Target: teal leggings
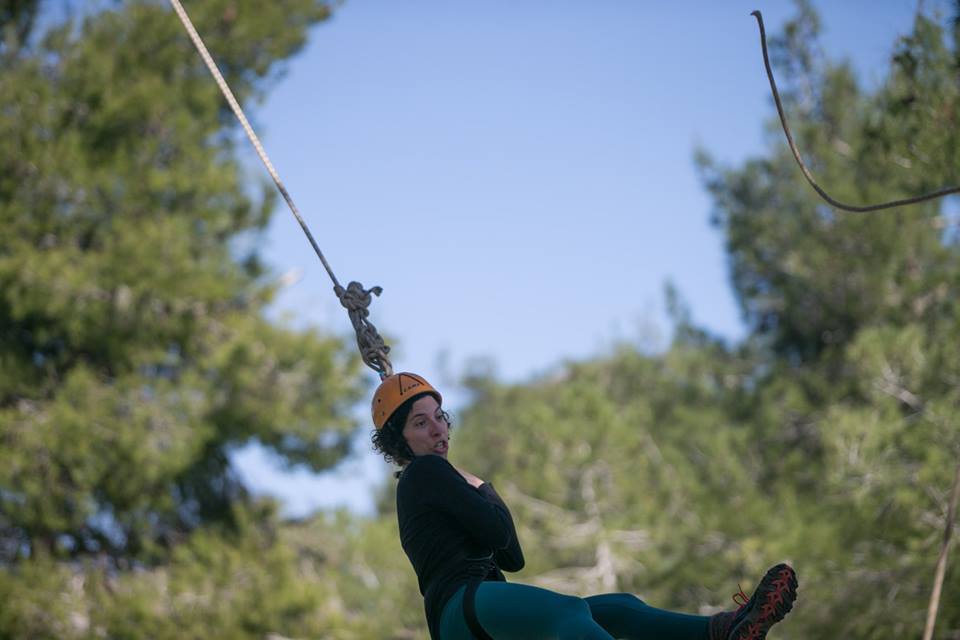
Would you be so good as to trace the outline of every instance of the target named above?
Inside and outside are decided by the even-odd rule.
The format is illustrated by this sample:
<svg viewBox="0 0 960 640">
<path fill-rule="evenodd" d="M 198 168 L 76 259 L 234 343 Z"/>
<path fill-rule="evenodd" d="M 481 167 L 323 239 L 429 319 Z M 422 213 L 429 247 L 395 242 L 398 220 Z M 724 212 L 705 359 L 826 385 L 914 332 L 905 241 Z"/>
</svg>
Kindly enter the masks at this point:
<svg viewBox="0 0 960 640">
<path fill-rule="evenodd" d="M 494 640 L 693 640 L 707 640 L 709 618 L 671 612 L 653 608 L 631 594 L 606 594 L 581 598 L 559 594 L 545 589 L 515 583 L 483 582 L 476 592 L 475 605 L 479 622 Z M 444 607 L 440 624 L 441 640 L 475 640 L 462 617 L 464 586 L 453 595 Z"/>
</svg>

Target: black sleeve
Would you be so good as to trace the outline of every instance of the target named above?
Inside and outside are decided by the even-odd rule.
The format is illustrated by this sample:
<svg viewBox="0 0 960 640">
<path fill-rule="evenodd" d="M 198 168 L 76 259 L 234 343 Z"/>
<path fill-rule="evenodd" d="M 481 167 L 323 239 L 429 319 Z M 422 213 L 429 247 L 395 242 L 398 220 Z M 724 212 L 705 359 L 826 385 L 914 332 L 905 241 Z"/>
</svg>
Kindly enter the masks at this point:
<svg viewBox="0 0 960 640">
<path fill-rule="evenodd" d="M 506 513 L 509 521 L 510 535 L 510 542 L 502 549 L 495 550 L 495 559 L 498 565 L 502 570 L 512 572 L 521 570 L 524 566 L 525 562 L 512 517 L 506 505 L 496 492 L 492 484 L 484 483 L 479 489 L 480 493 L 488 500 L 497 505 Z"/>
<path fill-rule="evenodd" d="M 483 490 L 476 489 L 467 483 L 451 464 L 440 456 L 427 455 L 418 457 L 411 463 L 405 474 L 409 483 L 409 489 L 417 493 L 424 504 L 450 515 L 476 542 L 496 552 L 506 548 L 517 539 L 511 516 L 502 501 L 488 499 Z"/>
</svg>

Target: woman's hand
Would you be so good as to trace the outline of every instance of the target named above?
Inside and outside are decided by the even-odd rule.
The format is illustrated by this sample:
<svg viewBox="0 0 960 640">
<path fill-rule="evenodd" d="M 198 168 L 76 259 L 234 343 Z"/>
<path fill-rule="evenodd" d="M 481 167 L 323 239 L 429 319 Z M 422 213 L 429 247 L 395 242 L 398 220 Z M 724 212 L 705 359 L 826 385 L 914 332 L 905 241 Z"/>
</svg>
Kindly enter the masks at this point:
<svg viewBox="0 0 960 640">
<path fill-rule="evenodd" d="M 472 486 L 478 489 L 484 482 L 483 480 L 467 471 L 461 469 L 455 466 L 456 471 Z"/>
</svg>

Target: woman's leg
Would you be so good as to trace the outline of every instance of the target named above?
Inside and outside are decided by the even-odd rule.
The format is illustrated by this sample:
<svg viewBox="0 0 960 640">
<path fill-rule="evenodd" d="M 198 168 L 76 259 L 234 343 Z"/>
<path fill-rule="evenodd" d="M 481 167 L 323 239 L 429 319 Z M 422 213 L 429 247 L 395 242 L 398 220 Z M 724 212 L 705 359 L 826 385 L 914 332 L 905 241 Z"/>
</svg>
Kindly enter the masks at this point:
<svg viewBox="0 0 960 640">
<path fill-rule="evenodd" d="M 791 610 L 797 594 L 797 577 L 791 566 L 780 564 L 769 569 L 758 585 L 752 597 L 735 612 L 726 612 L 710 617 L 697 616 L 666 611 L 649 606 L 631 594 L 604 594 L 581 599 L 521 584 L 488 582 L 481 583 L 476 595 L 476 610 L 481 624 L 495 640 L 657 640 L 706 640 L 711 637 L 727 640 L 760 639 Z M 441 640 L 473 640 L 462 614 L 463 588 L 454 595 L 444 609 L 441 622 Z"/>
<path fill-rule="evenodd" d="M 477 618 L 488 634 L 496 640 L 614 640 L 593 618 L 590 608 L 583 599 L 517 583 L 493 582 L 483 582 L 477 590 L 475 600 Z M 446 604 L 441 618 L 440 631 L 442 640 L 474 640 L 463 618 L 462 600 L 464 589 L 460 589 Z"/>
<path fill-rule="evenodd" d="M 591 596 L 584 599 L 589 606 L 593 619 L 615 638 L 625 640 L 706 640 L 708 635 L 709 618 L 673 612 L 659 609 L 649 606 L 632 594 L 617 593 Z"/>
</svg>

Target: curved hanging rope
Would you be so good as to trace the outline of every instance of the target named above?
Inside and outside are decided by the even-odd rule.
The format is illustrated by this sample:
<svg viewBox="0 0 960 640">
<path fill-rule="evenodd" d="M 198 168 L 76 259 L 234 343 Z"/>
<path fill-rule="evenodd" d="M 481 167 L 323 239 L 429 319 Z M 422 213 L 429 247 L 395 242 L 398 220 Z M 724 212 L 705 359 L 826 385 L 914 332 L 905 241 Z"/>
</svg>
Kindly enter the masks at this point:
<svg viewBox="0 0 960 640">
<path fill-rule="evenodd" d="M 350 282 L 345 290 L 340 284 L 266 153 L 238 103 L 179 0 L 169 0 L 172 6 L 206 65 L 280 192 L 327 272 L 334 285 L 334 292 L 347 311 L 357 336 L 357 343 L 364 363 L 384 378 L 393 374 L 392 366 L 387 356 L 390 350 L 378 333 L 374 325 L 367 320 L 371 294 L 380 295 L 382 289 L 378 286 L 366 291 L 359 282 Z"/>
<path fill-rule="evenodd" d="M 872 205 L 860 206 L 845 204 L 834 199 L 819 186 L 804 163 L 797 148 L 787 122 L 769 60 L 764 25 L 760 11 L 756 10 L 751 13 L 756 19 L 759 27 L 764 64 L 780 120 L 790 148 L 804 176 L 816 192 L 831 205 L 839 209 L 852 212 L 867 212 L 913 204 L 946 196 L 951 194 L 960 193 L 960 186 L 950 187 L 921 195 Z"/>
</svg>

